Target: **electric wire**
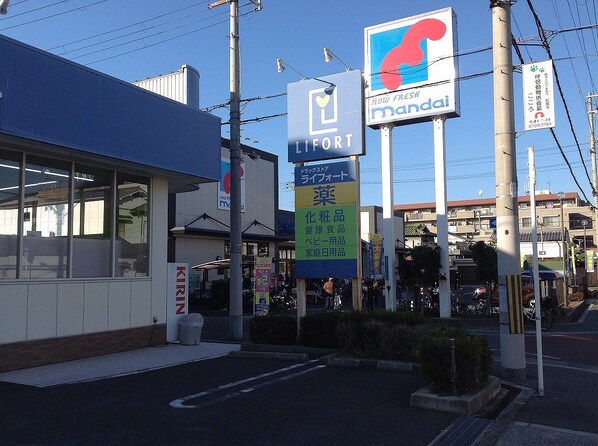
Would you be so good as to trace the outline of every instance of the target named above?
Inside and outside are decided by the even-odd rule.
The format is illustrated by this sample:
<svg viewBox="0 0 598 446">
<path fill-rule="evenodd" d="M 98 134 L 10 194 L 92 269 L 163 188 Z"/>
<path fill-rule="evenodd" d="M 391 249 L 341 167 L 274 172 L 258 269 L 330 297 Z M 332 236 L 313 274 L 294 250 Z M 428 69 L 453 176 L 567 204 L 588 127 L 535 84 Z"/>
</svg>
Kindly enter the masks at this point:
<svg viewBox="0 0 598 446">
<path fill-rule="evenodd" d="M 65 3 L 70 0 L 60 0 L 60 1 L 29 10 L 22 12 L 10 15 L 1 19 L 2 20 L 9 20 L 14 18 L 17 17 L 28 14 L 57 5 L 63 3 Z"/>
<path fill-rule="evenodd" d="M 577 30 L 575 34 L 584 54 L 587 54 L 587 49 L 585 44 L 585 40 L 581 38 L 580 34 L 581 30 Z M 587 69 L 591 84 L 594 91 L 596 90 L 596 88 L 592 74 L 587 57 L 584 59 Z M 573 23 L 573 24 L 577 26 L 571 5 L 568 0 L 567 4 Z M 576 6 L 578 15 L 579 25 L 581 25 L 581 19 L 579 15 L 579 9 L 577 4 Z"/>
<path fill-rule="evenodd" d="M 587 179 L 592 191 L 592 195 L 596 197 L 596 191 L 589 175 L 588 170 L 583 157 L 577 136 L 573 127 L 572 119 L 569 110 L 562 88 L 555 63 L 554 63 L 549 43 L 548 43 L 545 31 L 532 3 L 531 0 L 527 0 L 528 6 L 534 18 L 543 46 L 552 62 L 554 73 L 554 77 L 565 109 L 571 132 L 578 147 L 578 151 L 582 162 Z M 576 184 L 584 196 L 587 202 L 589 201 L 573 172 L 570 166 L 570 171 Z M 564 159 L 569 166 L 569 163 L 561 148 L 555 133 L 553 129 L 550 129 L 552 135 L 560 149 Z"/>
<path fill-rule="evenodd" d="M 96 64 L 101 62 L 119 57 L 149 48 L 174 40 L 189 35 L 208 29 L 221 24 L 230 22 L 228 16 L 226 19 L 203 27 L 159 41 L 151 44 L 147 44 L 140 48 L 137 48 L 110 56 L 100 59 L 89 62 L 82 64 L 87 66 Z M 254 12 L 256 12 L 253 10 L 243 14 L 239 14 L 240 18 L 244 17 Z"/>
<path fill-rule="evenodd" d="M 108 0 L 98 0 L 86 5 L 58 13 L 46 16 L 36 19 L 25 22 L 20 23 L 12 26 L 2 28 L 2 32 L 7 30 L 12 29 L 33 23 L 39 22 L 47 19 L 52 18 L 70 13 L 76 11 L 80 11 L 92 6 L 102 3 L 106 2 Z M 11 17 L 15 17 L 14 16 L 10 16 L 1 20 L 5 20 Z"/>
<path fill-rule="evenodd" d="M 195 8 L 211 0 L 206 0 L 176 10 L 161 14 L 147 19 L 107 31 L 65 43 L 46 49 L 46 51 L 52 51 L 61 48 L 66 49 L 65 47 L 90 40 L 117 32 L 129 28 L 147 23 L 191 8 Z M 66 51 L 62 53 L 57 54 L 62 55 L 85 48 L 92 46 L 88 45 L 86 46 L 77 48 Z M 176 20 L 186 19 L 188 16 L 183 17 Z M 104 42 L 97 42 L 93 45 L 98 45 Z M 125 34 L 121 38 L 126 36 L 129 34 Z M 148 30 L 145 27 L 143 31 Z M 160 25 L 166 24 L 164 22 Z"/>
<path fill-rule="evenodd" d="M 570 64 L 572 69 L 577 87 L 578 93 L 580 97 L 581 101 L 579 103 L 581 107 L 585 108 L 585 100 L 583 96 L 581 87 L 577 71 L 573 63 L 573 59 L 569 59 Z M 550 0 L 557 19 L 557 23 L 558 23 L 561 29 L 563 29 L 563 23 L 561 19 L 560 13 L 556 5 L 556 0 Z M 571 54 L 567 38 L 566 36 L 563 36 L 563 42 L 565 46 L 568 55 L 571 56 Z"/>
<path fill-rule="evenodd" d="M 75 60 L 95 54 L 106 51 L 137 42 L 183 28 L 221 16 L 226 15 L 228 18 L 228 11 L 221 11 L 211 16 L 202 18 L 183 25 L 181 25 L 165 30 L 146 35 L 141 37 L 129 40 L 125 42 L 102 48 L 95 50 L 70 58 L 71 60 Z M 100 43 L 104 43 L 141 32 L 145 32 L 145 30 L 140 30 L 127 34 L 127 35 L 106 40 Z M 152 29 L 161 25 L 158 25 L 147 28 Z M 165 39 L 164 42 L 168 41 L 173 39 Z M 86 48 L 85 46 L 78 49 Z M 223 22 L 216 22 L 219 24 Z M 199 29 L 205 29 L 204 27 Z M 94 46 L 93 44 L 88 46 Z M 180 36 L 187 35 L 184 34 Z"/>
</svg>

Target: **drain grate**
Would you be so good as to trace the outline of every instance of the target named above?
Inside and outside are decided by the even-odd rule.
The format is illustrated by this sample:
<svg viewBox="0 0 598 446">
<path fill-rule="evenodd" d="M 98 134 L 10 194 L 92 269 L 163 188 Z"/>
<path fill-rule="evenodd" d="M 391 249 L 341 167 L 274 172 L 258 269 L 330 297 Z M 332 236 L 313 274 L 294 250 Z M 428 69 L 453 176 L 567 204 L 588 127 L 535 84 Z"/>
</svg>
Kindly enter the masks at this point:
<svg viewBox="0 0 598 446">
<path fill-rule="evenodd" d="M 481 433 L 493 420 L 481 418 L 462 416 L 455 421 L 442 436 L 433 443 L 434 446 L 464 446 L 471 445 Z"/>
</svg>

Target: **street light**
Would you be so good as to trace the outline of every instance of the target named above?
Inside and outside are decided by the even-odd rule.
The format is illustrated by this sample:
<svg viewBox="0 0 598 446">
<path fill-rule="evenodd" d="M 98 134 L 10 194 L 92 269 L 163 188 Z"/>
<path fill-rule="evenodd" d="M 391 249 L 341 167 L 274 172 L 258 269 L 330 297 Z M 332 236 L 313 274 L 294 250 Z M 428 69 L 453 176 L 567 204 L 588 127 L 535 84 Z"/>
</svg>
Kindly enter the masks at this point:
<svg viewBox="0 0 598 446">
<path fill-rule="evenodd" d="M 344 66 L 347 72 L 352 70 L 351 69 L 345 62 L 344 62 L 334 53 L 328 48 L 325 47 L 323 50 L 324 52 L 324 58 L 325 62 L 329 62 L 335 58 Z"/>
<path fill-rule="evenodd" d="M 0 0 L 0 14 L 5 15 L 7 14 L 8 8 L 10 1 L 11 0 Z"/>
<path fill-rule="evenodd" d="M 566 308 L 568 305 L 568 289 L 567 282 L 566 259 L 567 255 L 566 240 L 564 220 L 564 216 L 563 199 L 565 196 L 565 192 L 558 192 L 557 197 L 560 203 L 561 231 L 562 232 L 561 236 L 562 250 L 561 248 L 562 255 L 563 277 L 563 292 L 564 294 L 563 303 Z"/>
<path fill-rule="evenodd" d="M 279 73 L 285 71 L 285 68 L 289 68 L 300 76 L 300 80 L 305 80 L 309 79 L 318 81 L 324 83 L 328 85 L 324 90 L 325 95 L 332 95 L 336 86 L 336 85 L 330 82 L 317 78 L 311 78 L 305 76 L 286 62 L 282 58 L 276 58 L 277 69 Z"/>
</svg>

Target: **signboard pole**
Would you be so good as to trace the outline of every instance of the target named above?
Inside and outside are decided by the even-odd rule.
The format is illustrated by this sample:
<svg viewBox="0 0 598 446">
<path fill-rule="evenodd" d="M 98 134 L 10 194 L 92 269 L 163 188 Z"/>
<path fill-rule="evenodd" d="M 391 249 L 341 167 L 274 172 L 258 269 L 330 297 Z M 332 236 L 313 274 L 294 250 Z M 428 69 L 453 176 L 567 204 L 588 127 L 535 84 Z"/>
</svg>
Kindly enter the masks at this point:
<svg viewBox="0 0 598 446">
<path fill-rule="evenodd" d="M 530 189 L 530 196 L 532 232 L 533 272 L 534 293 L 535 303 L 535 322 L 536 338 L 537 360 L 538 386 L 538 393 L 540 396 L 544 395 L 543 360 L 541 318 L 541 298 L 539 282 L 539 264 L 537 242 L 538 244 L 537 229 L 537 223 L 535 193 L 536 178 L 535 177 L 535 166 L 534 149 L 532 145 L 528 150 L 529 175 Z"/>
<path fill-rule="evenodd" d="M 353 309 L 358 310 L 362 309 L 362 299 L 361 295 L 362 289 L 362 258 L 363 256 L 361 244 L 361 223 L 360 200 L 360 164 L 358 156 L 351 156 L 350 159 L 355 162 L 356 182 L 357 186 L 356 195 L 356 220 L 357 252 L 357 277 L 352 278 L 352 297 Z"/>
<path fill-rule="evenodd" d="M 302 278 L 296 278 L 296 289 L 297 297 L 296 295 L 297 317 L 297 336 L 299 336 L 300 330 L 300 322 L 302 318 L 306 316 L 306 279 Z M 305 164 L 301 162 L 299 163 L 295 163 L 295 167 L 299 167 Z"/>
<path fill-rule="evenodd" d="M 446 117 L 442 115 L 434 118 L 434 147 L 435 169 L 435 187 L 437 222 L 437 243 L 440 249 L 439 294 L 440 317 L 451 317 L 450 279 L 449 264 L 448 230 L 447 207 L 446 180 L 445 145 L 445 123 Z"/>
<path fill-rule="evenodd" d="M 392 124 L 383 124 L 381 127 L 381 149 L 382 171 L 382 192 L 383 214 L 383 247 L 387 263 L 386 268 L 387 273 L 385 276 L 385 308 L 389 310 L 396 310 L 395 287 L 395 271 L 394 264 L 395 248 L 394 225 L 393 170 L 392 143 Z"/>
</svg>

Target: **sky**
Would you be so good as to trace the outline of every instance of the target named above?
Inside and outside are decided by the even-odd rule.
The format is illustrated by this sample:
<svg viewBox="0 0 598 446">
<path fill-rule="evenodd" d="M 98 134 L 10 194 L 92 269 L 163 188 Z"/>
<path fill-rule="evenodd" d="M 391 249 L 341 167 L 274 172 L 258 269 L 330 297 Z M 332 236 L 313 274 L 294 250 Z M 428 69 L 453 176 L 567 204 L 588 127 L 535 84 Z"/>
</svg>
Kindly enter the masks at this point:
<svg viewBox="0 0 598 446">
<path fill-rule="evenodd" d="M 364 69 L 364 28 L 451 6 L 457 15 L 458 55 L 461 116 L 445 121 L 447 200 L 495 197 L 493 99 L 492 65 L 492 19 L 488 0 L 366 0 L 263 0 L 263 9 L 257 13 L 250 0 L 240 0 L 241 96 L 243 100 L 242 117 L 241 142 L 279 156 L 279 208 L 289 210 L 294 209 L 293 168 L 287 157 L 287 122 L 285 114 L 287 84 L 299 81 L 301 77 L 320 77 L 345 71 L 340 60 L 324 61 L 323 48 L 328 46 L 343 63 L 356 70 Z M 0 17 L 0 33 L 128 82 L 171 72 L 188 63 L 200 72 L 200 105 L 202 109 L 226 103 L 229 97 L 229 7 L 225 4 L 209 10 L 208 1 L 186 0 L 11 0 L 8 14 Z M 565 100 L 560 99 L 557 86 L 555 139 L 548 129 L 523 132 L 523 105 L 521 70 L 514 72 L 514 98 L 519 195 L 527 193 L 527 147 L 533 145 L 536 153 L 537 190 L 577 192 L 582 199 L 593 201 L 591 185 L 592 169 L 589 153 L 589 124 L 585 100 L 587 95 L 598 90 L 598 28 L 574 29 L 598 23 L 597 0 L 520 0 L 512 6 L 512 30 L 526 64 L 549 59 L 546 49 L 539 46 L 538 29 L 530 8 L 531 3 L 546 34 Z M 409 204 L 435 201 L 433 129 L 430 122 L 395 127 L 393 131 L 394 204 Z M 378 130 L 366 129 L 366 154 L 361 159 L 361 205 L 382 205 L 380 134 Z M 228 122 L 228 108 L 221 107 L 211 111 Z M 283 73 L 277 73 L 276 58 L 282 58 L 288 67 Z M 229 137 L 228 125 L 222 125 L 222 137 Z M 514 64 L 520 63 L 514 51 Z"/>
</svg>

